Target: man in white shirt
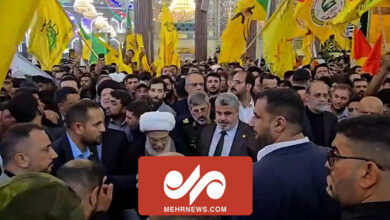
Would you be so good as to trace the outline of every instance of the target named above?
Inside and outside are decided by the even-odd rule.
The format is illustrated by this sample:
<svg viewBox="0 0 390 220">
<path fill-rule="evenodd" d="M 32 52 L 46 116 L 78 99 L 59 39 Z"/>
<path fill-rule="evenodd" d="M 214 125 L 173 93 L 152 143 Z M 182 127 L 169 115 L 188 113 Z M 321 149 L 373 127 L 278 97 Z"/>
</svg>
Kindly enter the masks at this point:
<svg viewBox="0 0 390 220">
<path fill-rule="evenodd" d="M 216 114 L 215 124 L 211 124 L 204 127 L 201 132 L 199 143 L 198 154 L 202 156 L 250 156 L 254 159 L 257 151 L 253 148 L 256 146 L 253 131 L 247 124 L 240 121 L 238 116 L 239 108 L 239 102 L 236 96 L 230 93 L 222 93 L 217 98 L 215 102 Z"/>
<path fill-rule="evenodd" d="M 230 85 L 230 91 L 236 95 L 240 103 L 239 108 L 239 116 L 240 120 L 246 123 L 250 123 L 249 122 L 253 116 L 254 104 L 252 97 L 252 90 L 254 86 L 255 81 L 255 77 L 253 76 L 251 72 L 243 71 L 237 71 L 233 76 L 233 78 Z"/>
</svg>

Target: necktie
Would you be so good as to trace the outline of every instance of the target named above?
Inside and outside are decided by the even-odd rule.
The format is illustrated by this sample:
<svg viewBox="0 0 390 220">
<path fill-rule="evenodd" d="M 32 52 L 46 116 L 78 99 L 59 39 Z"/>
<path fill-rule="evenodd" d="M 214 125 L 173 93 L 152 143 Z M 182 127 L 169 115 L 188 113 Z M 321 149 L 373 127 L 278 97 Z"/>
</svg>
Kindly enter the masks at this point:
<svg viewBox="0 0 390 220">
<path fill-rule="evenodd" d="M 221 134 L 220 138 L 216 147 L 216 149 L 214 153 L 214 156 L 221 156 L 222 150 L 223 150 L 224 140 L 224 136 L 226 135 L 226 131 L 222 131 L 220 132 Z"/>
</svg>

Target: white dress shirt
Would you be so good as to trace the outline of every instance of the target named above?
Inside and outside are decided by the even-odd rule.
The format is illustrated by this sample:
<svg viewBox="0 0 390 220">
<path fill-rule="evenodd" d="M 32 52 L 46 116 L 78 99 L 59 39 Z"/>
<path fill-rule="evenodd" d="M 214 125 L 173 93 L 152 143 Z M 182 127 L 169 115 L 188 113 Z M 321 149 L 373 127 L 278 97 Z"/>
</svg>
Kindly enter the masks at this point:
<svg viewBox="0 0 390 220">
<path fill-rule="evenodd" d="M 267 155 L 272 152 L 279 149 L 292 146 L 310 142 L 309 138 L 307 137 L 303 137 L 305 138 L 297 139 L 297 140 L 281 142 L 269 145 L 266 146 L 259 151 L 257 155 L 257 161 L 259 161 Z"/>
<path fill-rule="evenodd" d="M 226 130 L 226 135 L 224 137 L 224 143 L 222 151 L 221 156 L 229 156 L 233 142 L 235 135 L 236 134 L 239 122 L 237 122 L 237 123 L 231 130 L 227 131 Z M 212 140 L 210 146 L 208 155 L 211 156 L 213 156 L 215 152 L 217 145 L 221 136 L 222 128 L 217 124 L 216 128 L 214 132 Z"/>
<path fill-rule="evenodd" d="M 245 109 L 243 106 L 240 101 L 239 112 L 239 119 L 243 122 L 249 124 L 250 121 L 254 115 L 254 102 L 252 98 L 251 99 L 249 104 Z"/>
</svg>

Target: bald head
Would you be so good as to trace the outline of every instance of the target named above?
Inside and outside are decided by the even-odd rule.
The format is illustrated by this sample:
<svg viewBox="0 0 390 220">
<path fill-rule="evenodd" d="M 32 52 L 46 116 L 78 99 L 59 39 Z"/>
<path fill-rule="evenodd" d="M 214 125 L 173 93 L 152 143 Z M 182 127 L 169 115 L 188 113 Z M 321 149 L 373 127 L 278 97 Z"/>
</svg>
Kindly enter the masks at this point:
<svg viewBox="0 0 390 220">
<path fill-rule="evenodd" d="M 359 103 L 359 115 L 382 114 L 383 114 L 384 106 L 382 102 L 379 98 L 372 96 L 367 96 L 363 98 L 362 98 L 360 102 Z"/>
</svg>

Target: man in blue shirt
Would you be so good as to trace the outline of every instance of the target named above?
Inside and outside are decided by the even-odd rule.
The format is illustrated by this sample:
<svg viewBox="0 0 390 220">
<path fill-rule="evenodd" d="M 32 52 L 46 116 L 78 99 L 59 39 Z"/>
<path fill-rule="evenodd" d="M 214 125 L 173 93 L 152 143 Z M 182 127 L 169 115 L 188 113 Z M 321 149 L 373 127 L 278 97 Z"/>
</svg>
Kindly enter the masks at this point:
<svg viewBox="0 0 390 220">
<path fill-rule="evenodd" d="M 52 143 L 53 149 L 57 152 L 58 156 L 54 163 L 53 172 L 55 174 L 59 167 L 70 160 L 76 159 L 87 159 L 98 160 L 96 146 L 101 143 L 102 135 L 105 131 L 103 110 L 95 103 L 87 100 L 83 100 L 69 107 L 65 120 L 67 128 L 66 134 L 61 137 Z"/>
</svg>

